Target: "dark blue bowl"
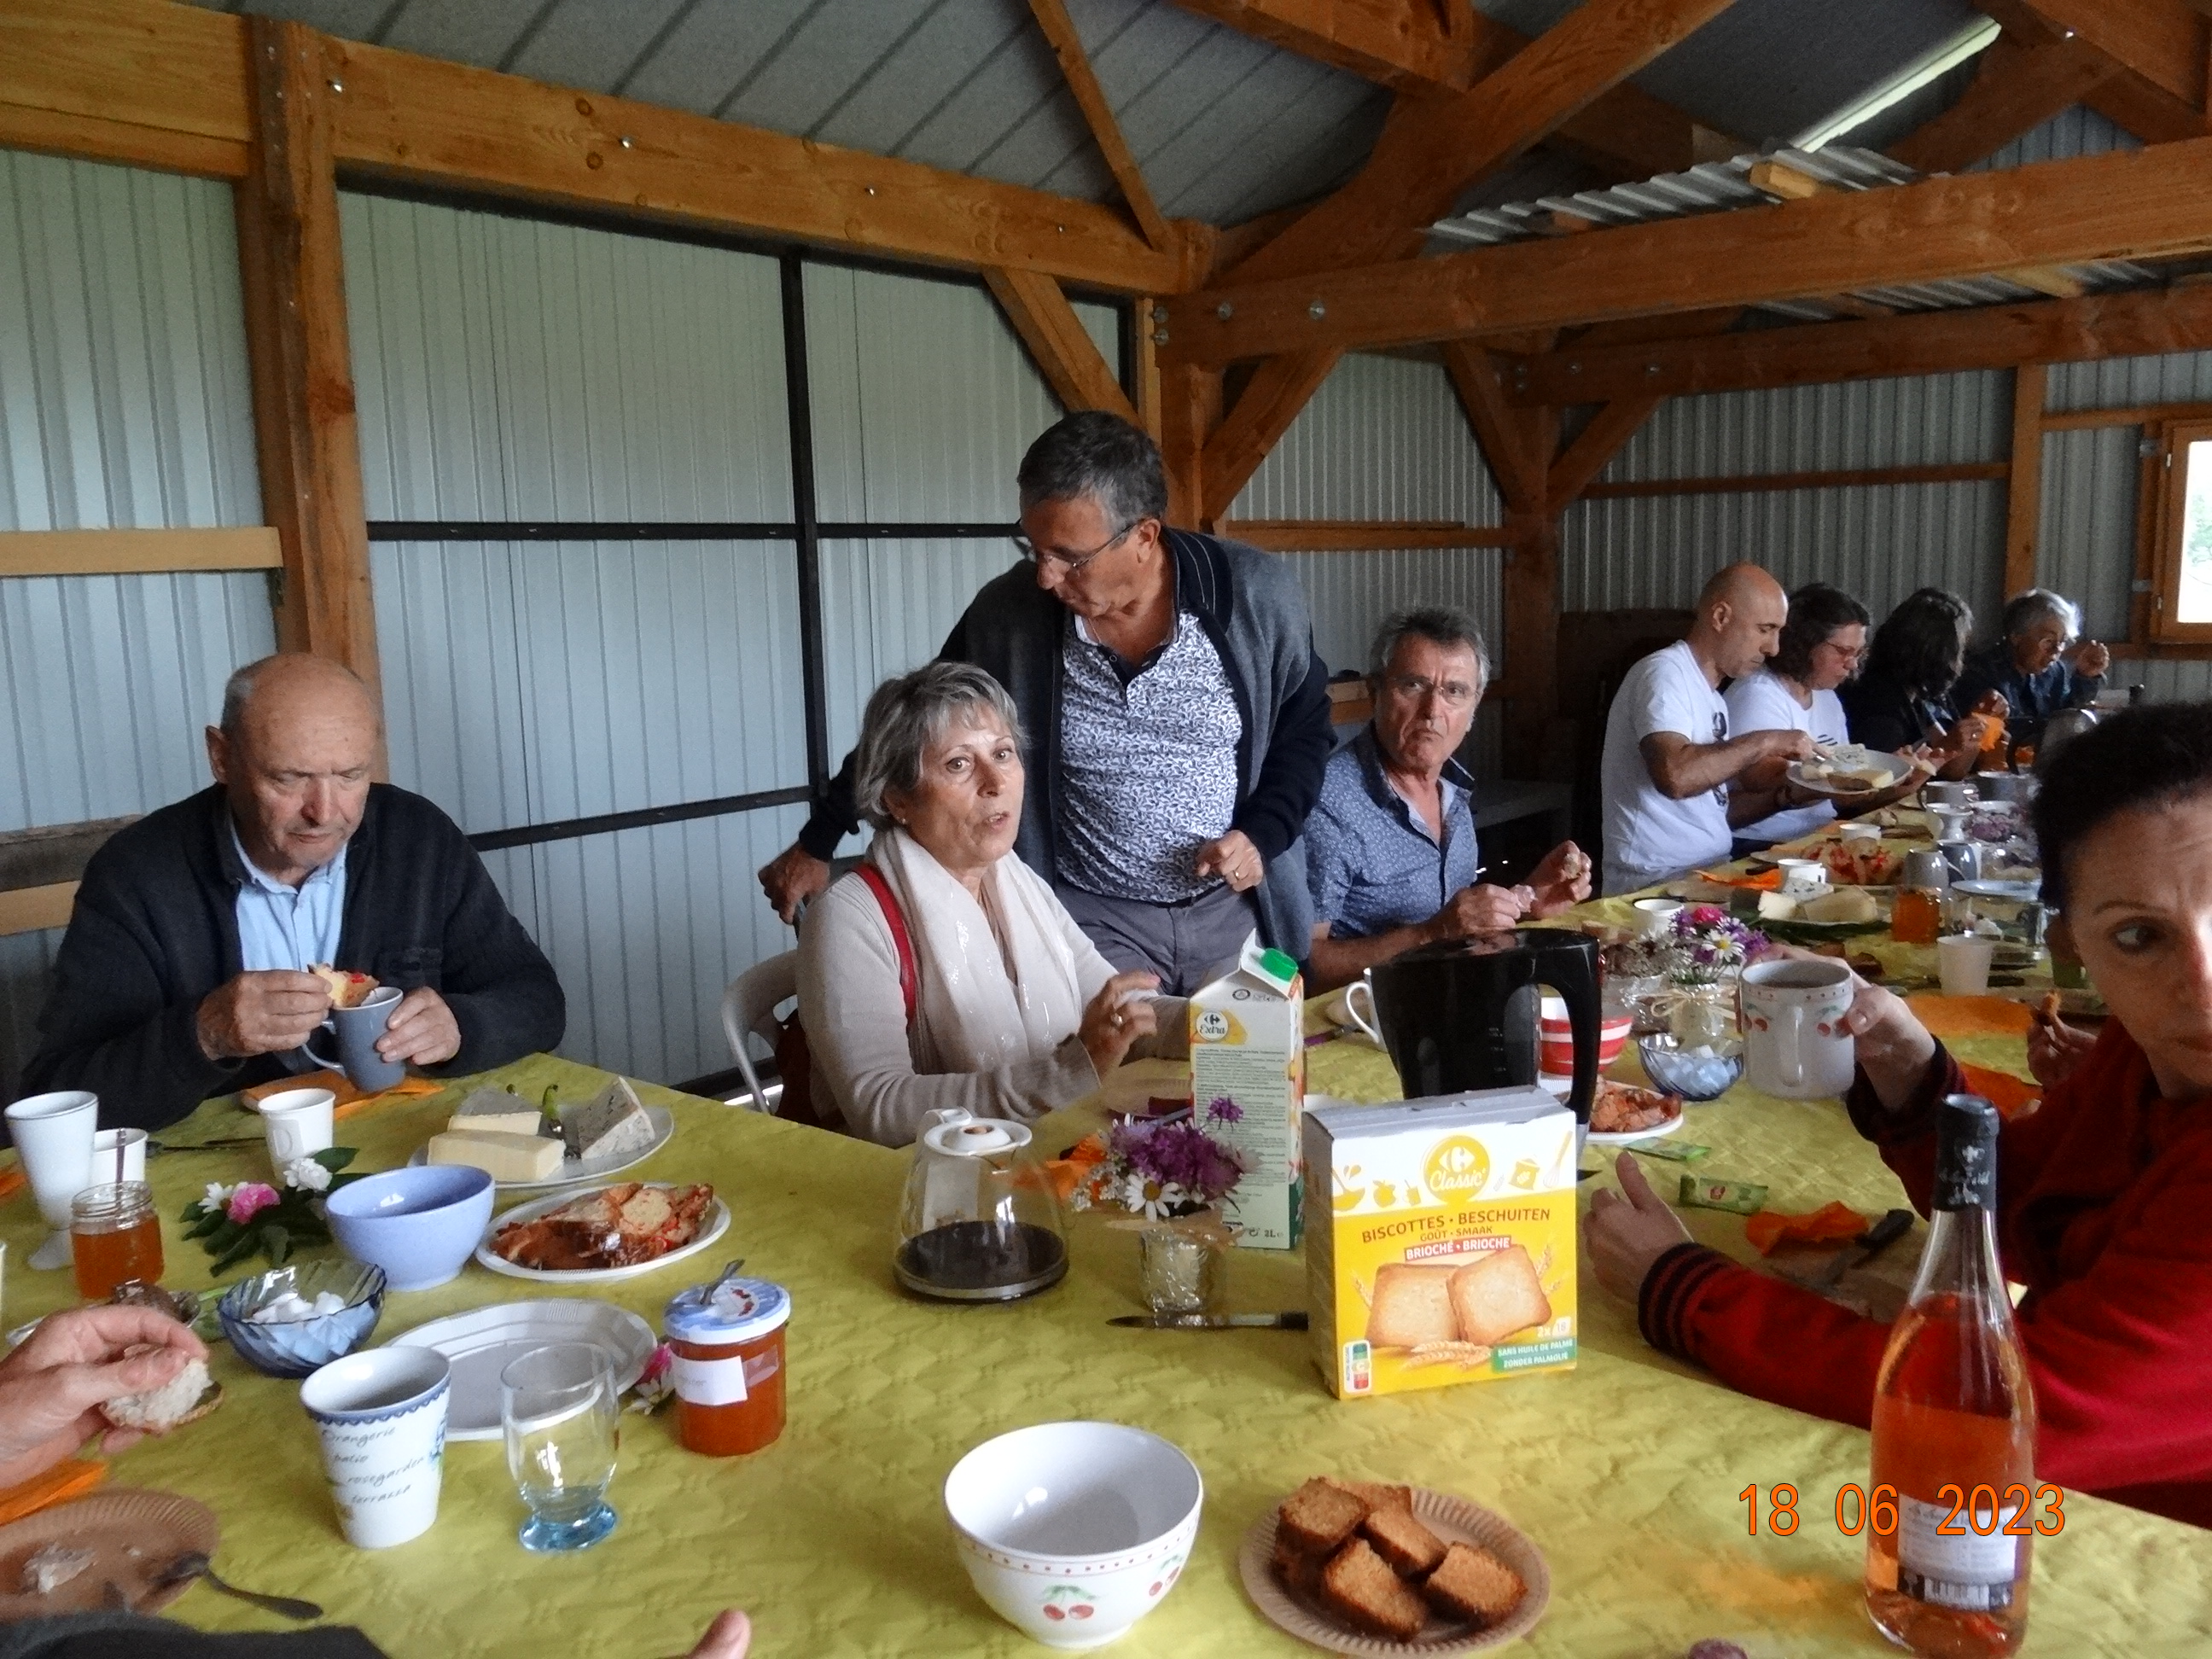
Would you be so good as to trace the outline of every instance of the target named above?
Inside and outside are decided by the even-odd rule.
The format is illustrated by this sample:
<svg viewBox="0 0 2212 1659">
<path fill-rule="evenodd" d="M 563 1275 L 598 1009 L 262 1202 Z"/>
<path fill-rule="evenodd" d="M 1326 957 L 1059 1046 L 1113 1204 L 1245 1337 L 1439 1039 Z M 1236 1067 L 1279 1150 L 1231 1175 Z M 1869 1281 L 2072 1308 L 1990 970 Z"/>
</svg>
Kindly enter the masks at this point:
<svg viewBox="0 0 2212 1659">
<path fill-rule="evenodd" d="M 298 1379 L 364 1344 L 378 1323 L 386 1283 L 385 1272 L 375 1265 L 337 1259 L 295 1263 L 244 1279 L 226 1291 L 216 1308 L 221 1326 L 237 1354 L 253 1368 L 269 1376 Z M 306 1319 L 258 1322 L 248 1316 L 289 1291 L 312 1303 L 322 1291 L 345 1297 L 346 1307 L 336 1312 Z"/>
<path fill-rule="evenodd" d="M 1746 1062 L 1741 1048 L 1730 1054 L 1692 1054 L 1683 1052 L 1671 1035 L 1660 1034 L 1639 1037 L 1638 1044 L 1641 1061 L 1654 1086 L 1662 1093 L 1676 1095 L 1688 1102 L 1705 1102 L 1719 1097 L 1741 1077 Z"/>
</svg>

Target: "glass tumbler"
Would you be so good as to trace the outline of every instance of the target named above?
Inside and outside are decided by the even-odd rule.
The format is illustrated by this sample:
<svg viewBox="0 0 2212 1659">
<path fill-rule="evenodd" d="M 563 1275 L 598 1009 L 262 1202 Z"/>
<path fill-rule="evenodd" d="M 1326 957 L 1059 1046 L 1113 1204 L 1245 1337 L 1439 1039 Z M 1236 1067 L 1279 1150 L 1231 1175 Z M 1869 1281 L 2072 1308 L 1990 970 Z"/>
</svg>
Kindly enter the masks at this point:
<svg viewBox="0 0 2212 1659">
<path fill-rule="evenodd" d="M 582 1549 L 606 1537 L 617 1525 L 617 1516 L 604 1497 L 616 1469 L 620 1411 L 615 1382 L 605 1352 L 589 1343 L 563 1343 L 528 1351 L 508 1364 L 501 1372 L 501 1421 L 508 1468 L 531 1516 L 518 1534 L 524 1547 L 534 1551 L 562 1552 Z"/>
</svg>

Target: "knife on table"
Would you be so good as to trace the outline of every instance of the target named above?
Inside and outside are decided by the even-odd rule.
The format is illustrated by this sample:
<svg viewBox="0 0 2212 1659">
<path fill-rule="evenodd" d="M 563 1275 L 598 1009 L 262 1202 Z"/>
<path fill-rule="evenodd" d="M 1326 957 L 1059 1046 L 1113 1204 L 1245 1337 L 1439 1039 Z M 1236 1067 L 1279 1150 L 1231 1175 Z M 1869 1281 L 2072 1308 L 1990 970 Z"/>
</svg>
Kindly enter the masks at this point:
<svg viewBox="0 0 2212 1659">
<path fill-rule="evenodd" d="M 1279 1313 L 1216 1316 L 1195 1315 L 1131 1315 L 1111 1317 L 1107 1322 L 1116 1327 L 1153 1329 L 1209 1330 L 1236 1328 L 1275 1328 L 1304 1331 L 1310 1327 L 1307 1310 L 1295 1310 Z"/>
<path fill-rule="evenodd" d="M 1788 1275 L 1807 1288 L 1823 1293 L 1835 1289 L 1847 1272 L 1872 1261 L 1887 1247 L 1909 1231 L 1915 1216 L 1912 1210 L 1898 1208 L 1888 1210 L 1880 1220 L 1838 1252 L 1824 1269 L 1815 1275 Z"/>
</svg>

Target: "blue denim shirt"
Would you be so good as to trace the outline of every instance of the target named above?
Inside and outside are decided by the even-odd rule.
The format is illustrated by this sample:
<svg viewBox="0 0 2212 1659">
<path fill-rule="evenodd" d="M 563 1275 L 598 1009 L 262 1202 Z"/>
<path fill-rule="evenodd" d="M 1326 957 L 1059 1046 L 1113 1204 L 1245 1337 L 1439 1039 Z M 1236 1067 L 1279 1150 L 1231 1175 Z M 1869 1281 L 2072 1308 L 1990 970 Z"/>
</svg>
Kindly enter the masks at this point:
<svg viewBox="0 0 2212 1659">
<path fill-rule="evenodd" d="M 1370 937 L 1430 918 L 1459 890 L 1474 882 L 1480 862 L 1471 804 L 1472 779 L 1455 760 L 1447 762 L 1442 776 L 1443 836 L 1441 842 L 1383 774 L 1381 753 L 1371 724 L 1332 757 L 1325 772 L 1321 795 L 1306 827 L 1308 871 L 1317 921 L 1326 922 L 1334 939 Z"/>
<path fill-rule="evenodd" d="M 242 968 L 246 971 L 302 970 L 316 963 L 335 962 L 342 929 L 346 883 L 344 845 L 327 864 L 310 872 L 296 890 L 269 876 L 252 863 L 233 823 L 231 830 L 237 853 L 248 879 L 238 888 L 235 905 Z"/>
</svg>

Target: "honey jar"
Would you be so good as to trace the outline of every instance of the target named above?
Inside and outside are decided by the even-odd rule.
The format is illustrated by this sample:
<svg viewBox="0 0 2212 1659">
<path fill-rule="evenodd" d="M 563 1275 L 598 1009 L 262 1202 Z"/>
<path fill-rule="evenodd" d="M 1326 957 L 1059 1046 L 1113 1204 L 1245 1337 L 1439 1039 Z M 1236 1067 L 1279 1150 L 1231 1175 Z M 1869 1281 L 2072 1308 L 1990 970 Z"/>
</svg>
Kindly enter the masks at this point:
<svg viewBox="0 0 2212 1659">
<path fill-rule="evenodd" d="M 690 1287 L 672 1298 L 664 1312 L 664 1335 L 670 1347 L 678 1438 L 686 1449 L 706 1455 L 726 1456 L 757 1451 L 776 1440 L 784 1426 L 786 1329 L 791 1311 L 790 1297 L 783 1287 L 764 1280 L 737 1278 Z"/>
</svg>

